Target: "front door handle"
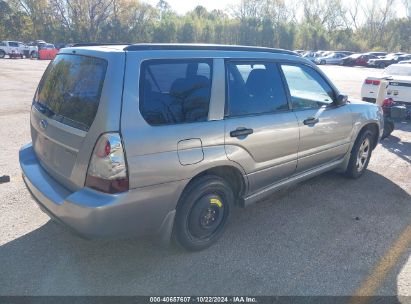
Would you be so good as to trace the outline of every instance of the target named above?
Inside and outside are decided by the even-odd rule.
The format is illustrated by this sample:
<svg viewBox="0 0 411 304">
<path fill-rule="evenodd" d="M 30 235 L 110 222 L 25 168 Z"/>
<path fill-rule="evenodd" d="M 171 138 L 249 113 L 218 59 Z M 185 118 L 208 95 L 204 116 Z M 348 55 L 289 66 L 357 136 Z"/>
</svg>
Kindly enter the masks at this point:
<svg viewBox="0 0 411 304">
<path fill-rule="evenodd" d="M 245 137 L 251 134 L 253 134 L 253 129 L 245 128 L 241 128 L 234 130 L 230 132 L 230 136 L 233 137 Z"/>
<path fill-rule="evenodd" d="M 310 125 L 310 126 L 314 125 L 319 122 L 319 119 L 318 118 L 310 117 L 308 118 L 303 121 L 304 125 Z"/>
</svg>

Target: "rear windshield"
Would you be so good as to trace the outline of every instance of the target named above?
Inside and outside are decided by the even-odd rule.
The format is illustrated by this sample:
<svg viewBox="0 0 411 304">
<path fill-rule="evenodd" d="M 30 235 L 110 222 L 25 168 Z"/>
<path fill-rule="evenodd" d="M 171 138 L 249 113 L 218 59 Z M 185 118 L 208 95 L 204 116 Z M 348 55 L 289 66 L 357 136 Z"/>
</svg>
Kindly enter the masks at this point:
<svg viewBox="0 0 411 304">
<path fill-rule="evenodd" d="M 72 127 L 87 131 L 90 127 L 94 120 L 98 107 L 107 66 L 107 62 L 102 59 L 77 55 L 60 54 L 51 62 L 43 76 L 38 88 L 34 103 L 35 107 L 41 112 L 49 117 Z"/>
</svg>

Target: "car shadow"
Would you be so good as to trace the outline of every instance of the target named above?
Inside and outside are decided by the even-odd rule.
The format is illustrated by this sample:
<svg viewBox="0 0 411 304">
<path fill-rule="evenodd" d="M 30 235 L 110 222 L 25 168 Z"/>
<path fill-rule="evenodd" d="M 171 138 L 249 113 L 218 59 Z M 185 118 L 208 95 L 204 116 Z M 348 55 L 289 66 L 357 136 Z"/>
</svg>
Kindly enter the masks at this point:
<svg viewBox="0 0 411 304">
<path fill-rule="evenodd" d="M 165 249 L 148 239 L 103 240 L 93 241 L 84 240 L 73 235 L 56 223 L 50 221 L 37 229 L 0 246 L 0 295 L 241 295 L 298 295 L 302 296 L 339 295 L 351 295 L 372 272 L 374 268 L 403 230 L 410 225 L 411 205 L 410 195 L 392 181 L 373 171 L 367 171 L 362 178 L 355 180 L 347 179 L 335 173 L 327 173 L 274 195 L 268 199 L 246 209 L 235 209 L 228 229 L 218 243 L 206 250 L 194 253 L 186 252 L 174 246 Z M 380 295 L 397 295 L 397 277 L 411 252 L 411 245 L 382 280 L 383 284 L 374 293 Z"/>
<path fill-rule="evenodd" d="M 394 135 L 392 135 L 382 140 L 381 141 L 381 145 L 386 149 L 392 153 L 393 153 L 402 159 L 410 164 L 411 164 L 411 142 L 403 141 L 398 137 Z"/>
</svg>

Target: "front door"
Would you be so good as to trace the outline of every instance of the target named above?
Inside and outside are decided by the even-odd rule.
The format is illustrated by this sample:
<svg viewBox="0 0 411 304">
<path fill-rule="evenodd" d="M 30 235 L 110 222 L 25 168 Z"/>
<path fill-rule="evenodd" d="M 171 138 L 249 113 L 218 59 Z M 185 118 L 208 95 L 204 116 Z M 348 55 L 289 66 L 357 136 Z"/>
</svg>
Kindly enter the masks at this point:
<svg viewBox="0 0 411 304">
<path fill-rule="evenodd" d="M 228 61 L 226 64 L 228 88 L 225 124 L 225 147 L 228 158 L 240 164 L 246 172 L 249 183 L 249 193 L 255 192 L 293 174 L 296 170 L 299 136 L 298 123 L 295 114 L 290 110 L 286 95 L 284 86 L 278 66 L 274 63 L 257 61 Z"/>
<path fill-rule="evenodd" d="M 351 132 L 353 123 L 350 111 L 347 106 L 336 106 L 334 103 L 336 93 L 324 78 L 317 71 L 310 67 L 305 65 L 283 64 L 281 67 L 285 77 L 290 93 L 293 110 L 297 116 L 300 130 L 300 142 L 298 154 L 298 161 L 297 172 L 301 172 L 338 159 L 343 157 L 348 151 L 350 144 Z"/>
</svg>

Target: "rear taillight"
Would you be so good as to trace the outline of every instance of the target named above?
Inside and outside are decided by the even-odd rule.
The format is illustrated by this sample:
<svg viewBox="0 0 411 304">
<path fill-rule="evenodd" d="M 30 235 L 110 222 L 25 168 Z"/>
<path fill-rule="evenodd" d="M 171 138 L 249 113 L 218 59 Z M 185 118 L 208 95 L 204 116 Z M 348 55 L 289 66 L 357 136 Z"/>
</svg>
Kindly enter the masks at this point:
<svg viewBox="0 0 411 304">
<path fill-rule="evenodd" d="M 393 105 L 394 103 L 393 99 L 391 98 L 387 98 L 383 100 L 382 105 L 383 109 L 385 107 L 389 107 Z"/>
<path fill-rule="evenodd" d="M 376 86 L 380 85 L 381 81 L 380 80 L 376 80 L 366 79 L 365 82 L 365 84 L 372 85 L 376 85 Z"/>
<path fill-rule="evenodd" d="M 127 191 L 129 188 L 129 183 L 126 163 L 121 138 L 118 133 L 107 133 L 100 136 L 95 145 L 88 169 L 85 186 L 107 193 L 115 193 Z"/>
</svg>

